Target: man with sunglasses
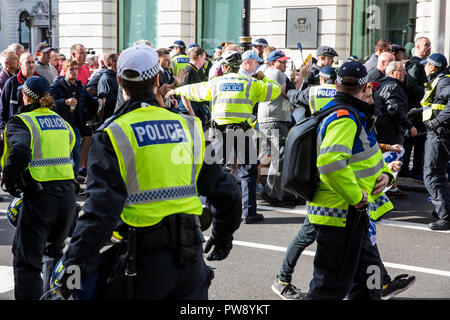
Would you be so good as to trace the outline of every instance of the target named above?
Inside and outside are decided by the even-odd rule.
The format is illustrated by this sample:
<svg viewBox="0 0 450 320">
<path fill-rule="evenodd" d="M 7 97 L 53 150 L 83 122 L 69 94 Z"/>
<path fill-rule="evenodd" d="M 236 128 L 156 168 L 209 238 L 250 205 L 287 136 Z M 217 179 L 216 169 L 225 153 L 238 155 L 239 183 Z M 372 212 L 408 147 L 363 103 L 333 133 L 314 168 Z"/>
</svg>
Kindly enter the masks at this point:
<svg viewBox="0 0 450 320">
<path fill-rule="evenodd" d="M 268 42 L 263 38 L 258 38 L 260 39 L 256 39 L 254 43 L 252 43 L 253 50 L 258 53 L 258 55 L 262 60 L 263 58 L 263 53 L 265 48 L 269 46 Z M 261 65 L 264 62 L 260 62 Z"/>
</svg>

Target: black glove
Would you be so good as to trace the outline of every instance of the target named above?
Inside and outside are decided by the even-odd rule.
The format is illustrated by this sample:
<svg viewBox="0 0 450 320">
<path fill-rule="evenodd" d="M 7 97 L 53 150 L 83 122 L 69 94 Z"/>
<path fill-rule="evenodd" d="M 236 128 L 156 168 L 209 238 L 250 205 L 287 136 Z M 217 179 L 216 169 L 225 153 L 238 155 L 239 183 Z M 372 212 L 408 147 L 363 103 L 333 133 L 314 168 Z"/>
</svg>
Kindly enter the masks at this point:
<svg viewBox="0 0 450 320">
<path fill-rule="evenodd" d="M 422 108 L 412 108 L 407 114 L 407 118 L 413 118 L 420 114 L 423 111 Z"/>
<path fill-rule="evenodd" d="M 204 251 L 204 253 L 208 253 L 211 249 L 213 245 L 214 247 L 213 251 L 205 258 L 209 261 L 213 261 L 214 260 L 219 261 L 225 259 L 228 255 L 230 251 L 232 248 L 232 237 L 229 239 L 225 241 L 220 241 L 216 239 L 213 235 L 211 235 L 205 246 Z"/>
<path fill-rule="evenodd" d="M 440 125 L 439 121 L 436 119 L 432 119 L 434 120 L 426 121 L 425 124 L 426 126 L 429 131 L 431 131 L 436 132 Z"/>
<path fill-rule="evenodd" d="M 1 183 L 1 188 L 6 192 L 17 198 L 20 198 L 22 192 L 15 181 L 11 181 L 7 179 L 3 178 L 2 182 Z"/>
</svg>

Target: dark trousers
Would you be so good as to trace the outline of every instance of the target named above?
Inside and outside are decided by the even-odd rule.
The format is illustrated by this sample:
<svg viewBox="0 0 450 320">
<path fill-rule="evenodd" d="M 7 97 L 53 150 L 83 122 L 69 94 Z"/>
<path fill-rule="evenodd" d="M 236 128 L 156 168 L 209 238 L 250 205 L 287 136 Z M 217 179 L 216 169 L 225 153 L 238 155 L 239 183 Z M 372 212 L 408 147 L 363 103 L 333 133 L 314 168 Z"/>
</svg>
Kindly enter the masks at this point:
<svg viewBox="0 0 450 320">
<path fill-rule="evenodd" d="M 413 177 L 423 173 L 424 159 L 424 151 L 426 138 L 425 134 L 421 136 L 411 137 L 406 137 L 403 146 L 405 150 L 405 153 L 402 161 L 403 163 L 401 171 L 401 176 L 406 176 L 409 166 L 411 156 L 413 147 L 414 147 L 414 152 L 413 167 L 412 171 Z"/>
<path fill-rule="evenodd" d="M 431 197 L 432 202 L 440 219 L 450 221 L 450 187 L 446 176 L 447 166 L 450 159 L 443 146 L 434 132 L 428 132 L 425 147 L 424 176 L 424 184 Z M 448 149 L 450 149 L 450 135 L 445 136 L 440 140 L 445 143 Z"/>
<path fill-rule="evenodd" d="M 287 249 L 280 271 L 278 279 L 284 282 L 291 283 L 295 267 L 302 252 L 315 241 L 317 236 L 315 226 L 308 221 L 310 220 L 306 217 L 302 226 L 299 230 L 297 234 L 294 238 L 290 243 Z M 382 263 L 383 280 L 383 284 L 389 283 L 391 279 L 388 273 L 383 264 Z M 375 244 L 376 251 L 379 250 Z"/>
<path fill-rule="evenodd" d="M 363 215 L 361 217 L 360 223 L 355 227 L 353 240 L 351 236 L 355 215 L 359 213 L 351 207 L 347 219 L 347 226 L 343 228 L 327 226 L 315 225 L 317 236 L 317 248 L 314 263 L 314 267 L 313 278 L 310 283 L 310 289 L 306 299 L 317 300 L 338 300 L 347 297 L 351 300 L 381 300 L 381 288 L 383 273 L 383 266 L 377 248 L 371 244 L 368 234 L 368 229 L 369 225 L 367 216 Z M 374 266 L 379 270 L 377 282 L 381 285 L 376 288 L 369 288 L 367 279 L 372 275 L 369 271 L 369 266 Z M 346 256 L 346 262 L 343 264 L 344 256 Z M 348 256 L 344 253 L 348 251 Z M 339 273 L 343 270 L 342 274 Z"/>
<path fill-rule="evenodd" d="M 250 217 L 255 216 L 257 212 L 256 195 L 256 190 L 258 171 L 256 142 L 249 136 L 245 136 L 244 140 L 239 144 L 237 140 L 243 137 L 240 133 L 247 133 L 255 131 L 248 126 L 242 126 L 234 124 L 229 125 L 219 126 L 215 128 L 222 133 L 222 150 L 218 149 L 216 152 L 223 156 L 225 163 L 233 163 L 233 153 L 237 158 L 237 174 L 241 180 L 242 200 L 242 217 Z M 230 140 L 230 134 L 233 135 L 233 141 Z M 234 131 L 241 129 L 243 131 Z"/>
<path fill-rule="evenodd" d="M 63 181 L 59 182 L 54 182 L 44 183 L 44 190 L 37 193 L 31 192 L 25 193 L 23 200 L 23 208 L 22 212 L 19 216 L 16 233 L 12 246 L 15 288 L 15 300 L 26 300 L 39 299 L 43 293 L 43 282 L 41 276 L 43 257 L 45 255 L 51 258 L 59 259 L 62 255 L 65 241 L 72 226 L 74 220 L 75 210 L 75 198 L 74 183 L 70 181 Z"/>
</svg>

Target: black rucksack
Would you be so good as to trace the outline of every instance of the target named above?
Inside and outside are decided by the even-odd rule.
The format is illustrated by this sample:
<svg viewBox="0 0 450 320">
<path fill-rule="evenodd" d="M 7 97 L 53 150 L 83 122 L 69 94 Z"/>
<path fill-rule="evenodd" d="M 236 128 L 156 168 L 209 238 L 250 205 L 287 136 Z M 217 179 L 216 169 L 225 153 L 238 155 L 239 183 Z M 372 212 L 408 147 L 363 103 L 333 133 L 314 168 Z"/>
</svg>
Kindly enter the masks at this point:
<svg viewBox="0 0 450 320">
<path fill-rule="evenodd" d="M 319 181 L 319 175 L 317 167 L 317 131 L 320 124 L 323 119 L 333 112 L 342 109 L 346 109 L 354 115 L 357 121 L 357 132 L 355 140 L 359 137 L 362 128 L 360 117 L 355 109 L 348 105 L 337 105 L 326 109 L 323 109 L 306 118 L 297 124 L 290 130 L 286 141 L 283 162 L 282 179 L 281 186 L 284 191 L 291 193 L 302 198 L 307 201 L 311 201 L 313 197 Z"/>
</svg>

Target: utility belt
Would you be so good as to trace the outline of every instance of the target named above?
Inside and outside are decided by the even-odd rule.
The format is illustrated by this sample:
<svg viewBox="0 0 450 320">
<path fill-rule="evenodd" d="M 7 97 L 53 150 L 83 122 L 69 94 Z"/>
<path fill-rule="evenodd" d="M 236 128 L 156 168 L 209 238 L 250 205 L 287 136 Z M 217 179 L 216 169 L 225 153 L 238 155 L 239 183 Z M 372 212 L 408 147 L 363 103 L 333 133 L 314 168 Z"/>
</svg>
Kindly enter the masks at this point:
<svg viewBox="0 0 450 320">
<path fill-rule="evenodd" d="M 122 223 L 116 228 L 123 237 L 121 241 L 105 252 L 105 261 L 111 261 L 104 263 L 110 265 L 107 279 L 101 294 L 104 299 L 133 299 L 133 292 L 134 280 L 138 273 L 138 267 L 139 259 L 156 251 L 164 248 L 178 252 L 178 262 L 181 267 L 186 267 L 195 261 L 198 256 L 198 247 L 203 243 L 204 239 L 200 229 L 200 223 L 197 215 L 178 213 L 166 217 L 157 224 L 149 227 L 132 227 Z M 107 253 L 110 249 L 114 258 L 111 253 Z"/>
<path fill-rule="evenodd" d="M 214 121 L 212 121 L 212 127 L 222 132 L 224 132 L 227 130 L 235 130 L 242 129 L 244 132 L 252 128 L 248 122 L 249 121 L 244 121 L 240 123 L 236 123 L 221 125 L 218 124 Z"/>
</svg>

